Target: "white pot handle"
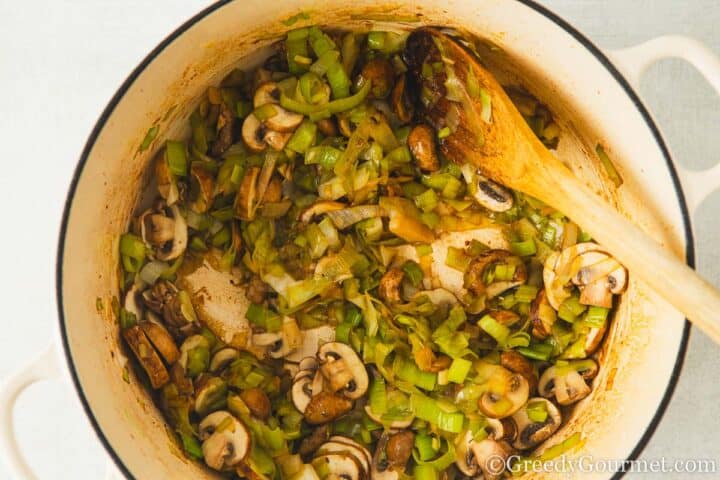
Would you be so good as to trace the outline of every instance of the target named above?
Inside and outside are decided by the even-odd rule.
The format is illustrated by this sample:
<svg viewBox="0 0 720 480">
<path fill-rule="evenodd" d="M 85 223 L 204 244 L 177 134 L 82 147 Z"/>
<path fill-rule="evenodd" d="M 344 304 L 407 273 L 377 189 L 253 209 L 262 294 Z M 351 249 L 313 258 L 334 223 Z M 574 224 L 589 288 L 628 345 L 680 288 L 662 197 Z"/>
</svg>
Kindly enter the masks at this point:
<svg viewBox="0 0 720 480">
<path fill-rule="evenodd" d="M 23 457 L 16 439 L 13 418 L 14 407 L 18 397 L 26 388 L 35 383 L 43 380 L 59 378 L 61 374 L 58 352 L 53 344 L 42 353 L 20 370 L 3 381 L 0 387 L 0 453 L 13 474 L 13 478 L 20 480 L 27 480 L 37 478 Z"/>
<path fill-rule="evenodd" d="M 696 40 L 687 37 L 676 35 L 670 35 L 656 38 L 635 46 L 609 52 L 609 56 L 615 65 L 638 92 L 640 81 L 645 71 L 654 63 L 665 58 L 679 58 L 685 60 L 698 70 L 720 95 L 720 58 L 710 49 Z M 683 189 L 690 213 L 694 214 L 698 206 L 714 191 L 720 187 L 720 164 L 702 171 L 693 171 L 676 164 L 683 185 Z"/>
</svg>

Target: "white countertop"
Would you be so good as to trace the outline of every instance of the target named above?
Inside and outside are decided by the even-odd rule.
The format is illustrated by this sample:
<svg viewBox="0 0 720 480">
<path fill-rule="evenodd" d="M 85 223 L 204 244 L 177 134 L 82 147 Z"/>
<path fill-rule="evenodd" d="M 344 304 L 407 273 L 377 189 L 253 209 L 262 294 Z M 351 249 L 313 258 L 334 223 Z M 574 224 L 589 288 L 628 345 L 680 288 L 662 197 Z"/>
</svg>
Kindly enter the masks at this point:
<svg viewBox="0 0 720 480">
<path fill-rule="evenodd" d="M 0 0 L 0 138 L 2 147 L 0 177 L 0 269 L 0 306 L 0 379 L 15 371 L 52 341 L 57 323 L 54 288 L 54 276 L 57 233 L 66 191 L 82 147 L 99 114 L 126 76 L 156 44 L 177 26 L 210 3 L 202 0 L 22 1 Z M 105 456 L 83 413 L 70 384 L 49 382 L 33 386 L 21 397 L 15 416 L 21 445 L 41 479 L 95 479 L 103 477 Z M 716 0 L 548 0 L 541 1 L 604 48 L 624 47 L 662 34 L 679 33 L 693 36 L 720 53 L 720 3 Z M 669 409 L 642 457 L 652 459 L 712 458 L 720 462 L 720 381 L 720 349 L 694 330 L 682 375 Z M 664 132 L 677 161 L 692 168 L 706 168 L 720 162 L 720 99 L 693 69 L 679 61 L 666 61 L 650 69 L 641 92 Z M 716 284 L 720 284 L 720 228 L 716 221 L 720 206 L 720 196 L 715 195 L 699 209 L 696 226 L 700 271 Z M 0 478 L 11 478 L 4 465 L 0 465 Z M 669 475 L 664 478 L 687 478 Z"/>
</svg>

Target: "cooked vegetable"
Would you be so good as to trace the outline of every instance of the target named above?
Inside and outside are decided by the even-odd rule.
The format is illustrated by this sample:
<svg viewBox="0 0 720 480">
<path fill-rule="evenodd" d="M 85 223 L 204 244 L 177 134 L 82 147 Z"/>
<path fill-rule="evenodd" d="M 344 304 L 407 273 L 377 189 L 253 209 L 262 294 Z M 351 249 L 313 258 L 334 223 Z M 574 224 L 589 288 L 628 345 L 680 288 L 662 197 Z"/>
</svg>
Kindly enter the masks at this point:
<svg viewBox="0 0 720 480">
<path fill-rule="evenodd" d="M 407 34 L 373 30 L 368 33 L 322 31 L 318 26 L 291 30 L 263 66 L 251 71 L 236 70 L 205 92 L 189 119 L 189 138 L 166 140 L 154 158 L 151 198 L 118 241 L 123 301 L 116 309 L 121 335 L 154 391 L 160 407 L 186 454 L 225 475 L 256 479 L 417 479 L 503 478 L 495 463 L 516 454 L 524 458 L 562 426 L 559 405 L 570 406 L 592 393 L 592 381 L 601 367 L 593 357 L 611 327 L 616 299 L 628 286 L 628 271 L 560 212 L 483 176 L 475 167 L 448 162 L 447 147 L 468 120 L 492 124 L 494 103 L 476 77 L 459 69 L 450 69 L 435 43 L 406 45 Z M 530 126 L 547 145 L 558 145 L 560 129 L 549 110 L 528 94 L 514 90 L 510 93 Z M 457 104 L 470 99 L 478 105 L 477 119 L 460 119 Z M 439 105 L 443 118 L 423 118 L 428 104 Z M 597 152 L 614 182 L 617 173 L 600 147 Z M 577 439 L 546 450 L 554 455 L 579 443 Z M 153 149 L 155 132 L 141 146 Z M 419 89 L 418 76 L 430 80 Z M 472 139 L 468 142 L 492 142 L 492 138 Z"/>
</svg>

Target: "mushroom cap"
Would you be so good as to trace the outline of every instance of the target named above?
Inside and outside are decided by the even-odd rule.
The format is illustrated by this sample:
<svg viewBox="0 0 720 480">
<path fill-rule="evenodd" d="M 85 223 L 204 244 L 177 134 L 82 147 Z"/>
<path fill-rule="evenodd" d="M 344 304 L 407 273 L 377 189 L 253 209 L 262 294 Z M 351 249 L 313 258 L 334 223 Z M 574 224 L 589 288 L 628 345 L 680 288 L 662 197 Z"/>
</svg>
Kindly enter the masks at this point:
<svg viewBox="0 0 720 480">
<path fill-rule="evenodd" d="M 513 447 L 522 450 L 533 448 L 551 436 L 560 426 L 562 419 L 559 409 L 553 403 L 546 399 L 541 397 L 533 397 L 526 403 L 544 402 L 548 415 L 544 422 L 538 423 L 532 421 L 527 414 L 527 408 L 522 408 L 515 413 L 512 418 L 516 425 L 518 433 L 517 437 L 513 443 Z"/>
<path fill-rule="evenodd" d="M 201 386 L 196 389 L 195 401 L 194 406 L 196 412 L 202 417 L 212 411 L 223 407 L 225 402 L 228 388 L 226 381 L 218 377 L 210 377 L 204 381 Z"/>
<path fill-rule="evenodd" d="M 317 425 L 328 423 L 345 414 L 351 410 L 353 406 L 353 402 L 346 397 L 328 392 L 323 391 L 313 396 L 304 411 L 305 420 L 310 424 Z"/>
<path fill-rule="evenodd" d="M 177 361 L 180 356 L 180 353 L 174 340 L 170 334 L 164 326 L 158 322 L 146 321 L 139 324 L 150 341 L 158 352 L 169 366 Z"/>
<path fill-rule="evenodd" d="M 438 170 L 440 166 L 436 150 L 435 137 L 435 133 L 432 128 L 424 124 L 419 124 L 412 128 L 408 135 L 407 144 L 415 160 L 419 169 L 426 172 L 432 172 Z"/>
<path fill-rule="evenodd" d="M 266 127 L 275 132 L 282 133 L 291 133 L 301 124 L 304 118 L 302 114 L 291 112 L 277 105 L 274 107 L 277 113 L 264 121 Z"/>
<path fill-rule="evenodd" d="M 456 455 L 455 464 L 462 474 L 468 477 L 475 477 L 478 472 L 478 466 L 471 448 L 474 441 L 472 433 L 470 430 L 466 430 L 464 435 L 457 437 L 455 441 L 455 451 Z"/>
<path fill-rule="evenodd" d="M 362 468 L 357 460 L 354 456 L 349 454 L 334 453 L 332 454 L 322 455 L 314 458 L 311 463 L 316 471 L 327 472 L 327 478 L 331 478 L 347 480 L 359 480 L 363 478 L 362 473 Z"/>
<path fill-rule="evenodd" d="M 259 86 L 255 91 L 253 99 L 253 107 L 256 108 L 266 104 L 278 104 L 280 100 L 281 92 L 276 82 L 268 82 Z"/>
<path fill-rule="evenodd" d="M 186 221 L 182 215 L 177 204 L 174 204 L 169 207 L 174 221 L 174 232 L 172 241 L 172 245 L 169 251 L 163 251 L 162 249 L 156 253 L 157 259 L 164 261 L 173 260 L 179 257 L 186 250 L 188 242 L 188 229 Z"/>
<path fill-rule="evenodd" d="M 239 352 L 234 348 L 230 347 L 226 347 L 217 351 L 213 356 L 211 360 L 209 370 L 216 373 L 223 369 L 239 357 Z"/>
<path fill-rule="evenodd" d="M 410 121 L 414 113 L 414 106 L 410 100 L 406 87 L 406 75 L 401 75 L 397 80 L 391 94 L 391 103 L 395 114 L 401 122 L 406 123 Z"/>
<path fill-rule="evenodd" d="M 205 462 L 212 468 L 219 471 L 230 469 L 244 460 L 250 451 L 251 437 L 245 425 L 227 411 L 217 411 L 204 418 L 199 425 L 200 438 L 203 440 L 202 449 Z"/>
<path fill-rule="evenodd" d="M 370 470 L 370 457 L 365 448 L 354 442 L 352 444 L 348 442 L 338 440 L 338 436 L 331 440 L 325 443 L 316 451 L 318 456 L 338 453 L 353 456 L 359 463 L 366 475 Z"/>
<path fill-rule="evenodd" d="M 262 123 L 254 114 L 251 113 L 244 119 L 241 131 L 242 138 L 246 146 L 252 151 L 258 153 L 264 150 L 267 146 L 265 141 L 265 137 L 267 130 Z"/>
<path fill-rule="evenodd" d="M 504 392 L 487 392 L 482 395 L 478 402 L 478 406 L 482 413 L 491 418 L 504 418 L 512 415 L 520 409 L 527 401 L 529 394 L 529 386 L 528 382 L 521 374 L 508 372 Z"/>
<path fill-rule="evenodd" d="M 483 480 L 494 480 L 502 478 L 505 472 L 504 468 L 500 471 L 497 461 L 499 459 L 503 460 L 503 466 L 513 451 L 506 443 L 489 438 L 486 438 L 478 442 L 472 442 L 471 447 L 472 453 L 479 468 L 483 474 Z"/>
<path fill-rule="evenodd" d="M 534 337 L 541 339 L 547 338 L 551 333 L 551 329 L 557 318 L 557 312 L 551 305 L 549 300 L 548 289 L 542 288 L 537 295 L 531 304 L 529 315 L 532 326 L 532 333 Z"/>
<path fill-rule="evenodd" d="M 122 333 L 124 338 L 136 356 L 139 362 L 148 375 L 153 388 L 158 389 L 170 381 L 169 373 L 166 368 L 155 349 L 152 345 L 141 327 L 136 324 L 123 330 Z"/>
<path fill-rule="evenodd" d="M 139 321 L 143 319 L 143 309 L 142 305 L 139 300 L 140 290 L 139 286 L 134 282 L 128 290 L 127 290 L 123 304 L 123 308 L 128 312 L 133 314 L 136 318 Z"/>
<path fill-rule="evenodd" d="M 555 396 L 561 405 L 565 405 L 573 403 L 588 395 L 591 390 L 585 383 L 585 381 L 594 378 L 598 370 L 598 365 L 594 360 L 590 359 L 572 361 L 567 364 L 560 367 L 556 366 L 550 367 L 544 371 L 540 378 L 538 385 L 538 393 L 542 396 L 548 398 Z M 557 397 L 560 392 L 560 398 Z"/>
<path fill-rule="evenodd" d="M 305 413 L 306 409 L 312 398 L 312 373 L 300 375 L 304 371 L 301 371 L 295 378 L 294 382 L 291 389 L 291 397 L 294 405 L 300 413 Z"/>
<path fill-rule="evenodd" d="M 341 390 L 342 394 L 348 398 L 355 400 L 363 396 L 367 390 L 369 382 L 368 375 L 365 366 L 356 353 L 350 346 L 339 342 L 331 342 L 323 345 L 319 348 L 317 356 L 322 365 L 338 361 L 343 361 L 347 370 L 352 376 L 352 380 Z"/>
</svg>

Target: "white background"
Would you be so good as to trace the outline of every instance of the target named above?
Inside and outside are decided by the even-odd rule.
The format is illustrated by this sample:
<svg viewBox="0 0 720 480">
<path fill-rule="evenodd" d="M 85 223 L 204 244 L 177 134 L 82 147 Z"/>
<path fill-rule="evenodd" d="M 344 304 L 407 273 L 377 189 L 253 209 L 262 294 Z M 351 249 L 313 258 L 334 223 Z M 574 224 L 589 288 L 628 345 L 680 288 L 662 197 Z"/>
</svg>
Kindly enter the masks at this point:
<svg viewBox="0 0 720 480">
<path fill-rule="evenodd" d="M 9 375 L 52 341 L 57 321 L 54 294 L 54 267 L 59 220 L 68 184 L 83 144 L 99 114 L 126 76 L 156 44 L 175 28 L 210 2 L 194 0 L 34 1 L 0 0 L 0 328 L 0 378 Z M 35 385 L 22 396 L 15 417 L 21 444 L 41 479 L 98 479 L 104 474 L 104 454 L 88 424 L 71 387 L 61 381 Z M 549 0 L 542 2 L 576 26 L 602 48 L 624 47 L 664 33 L 682 33 L 701 39 L 720 54 L 720 3 L 716 0 Z M 643 454 L 644 458 L 720 458 L 720 350 L 701 334 L 693 330 L 688 354 L 677 391 L 660 427 Z M 651 69 L 643 85 L 642 94 L 657 118 L 679 162 L 693 168 L 706 168 L 720 161 L 720 100 L 691 68 L 678 61 L 667 61 Z M 701 261 L 700 271 L 718 285 L 720 281 L 720 227 L 717 223 L 720 195 L 716 195 L 700 208 L 696 230 Z M 0 464 L 0 480 L 11 476 Z"/>
</svg>

